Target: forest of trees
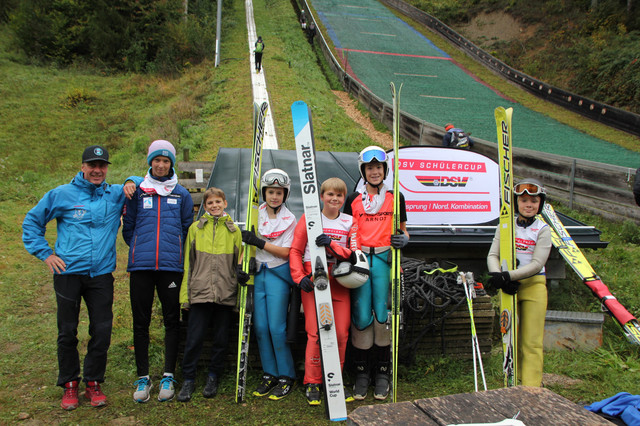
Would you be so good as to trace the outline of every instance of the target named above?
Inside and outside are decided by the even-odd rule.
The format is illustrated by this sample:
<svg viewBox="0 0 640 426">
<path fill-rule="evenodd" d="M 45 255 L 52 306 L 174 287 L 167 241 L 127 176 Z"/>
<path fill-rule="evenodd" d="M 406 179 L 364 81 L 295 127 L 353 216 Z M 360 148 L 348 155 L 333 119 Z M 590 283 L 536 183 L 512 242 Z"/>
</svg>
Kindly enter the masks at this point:
<svg viewBox="0 0 640 426">
<path fill-rule="evenodd" d="M 0 8 L 0 19 L 7 23 L 14 34 L 17 45 L 35 62 L 56 64 L 64 66 L 73 62 L 85 62 L 101 68 L 141 72 L 171 73 L 214 55 L 216 19 L 216 2 L 209 0 L 150 0 L 6 0 Z M 222 7 L 234 7 L 230 0 Z"/>
</svg>

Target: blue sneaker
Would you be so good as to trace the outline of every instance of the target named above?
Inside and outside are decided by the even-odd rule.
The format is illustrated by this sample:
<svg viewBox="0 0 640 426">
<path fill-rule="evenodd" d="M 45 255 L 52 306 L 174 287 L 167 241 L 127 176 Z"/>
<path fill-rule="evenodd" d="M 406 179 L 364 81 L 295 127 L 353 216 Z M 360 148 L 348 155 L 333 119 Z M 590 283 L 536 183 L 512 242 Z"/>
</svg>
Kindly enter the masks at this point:
<svg viewBox="0 0 640 426">
<path fill-rule="evenodd" d="M 160 389 L 158 397 L 158 401 L 163 402 L 169 401 L 174 398 L 175 392 L 175 384 L 178 382 L 171 376 L 164 376 L 160 382 Z"/>
<path fill-rule="evenodd" d="M 137 386 L 136 390 L 133 395 L 134 402 L 143 403 L 147 402 L 150 398 L 150 390 L 152 386 L 150 379 L 146 377 L 143 377 L 133 383 Z"/>
</svg>

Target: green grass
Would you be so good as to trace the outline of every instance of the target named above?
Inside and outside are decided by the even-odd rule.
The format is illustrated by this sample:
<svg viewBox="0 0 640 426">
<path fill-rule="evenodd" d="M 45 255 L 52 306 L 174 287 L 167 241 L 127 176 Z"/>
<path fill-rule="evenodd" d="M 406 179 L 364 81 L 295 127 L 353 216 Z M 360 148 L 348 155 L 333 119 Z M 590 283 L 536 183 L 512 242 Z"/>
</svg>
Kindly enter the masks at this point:
<svg viewBox="0 0 640 426">
<path fill-rule="evenodd" d="M 51 277 L 44 264 L 24 251 L 21 240 L 21 223 L 26 213 L 48 189 L 69 181 L 79 169 L 81 149 L 92 143 L 103 143 L 110 149 L 113 161 L 108 180 L 117 183 L 130 174 L 144 174 L 147 143 L 156 138 L 168 138 L 180 148 L 191 148 L 191 159 L 212 160 L 220 147 L 248 147 L 251 139 L 251 94 L 243 1 L 232 2 L 224 13 L 233 30 L 224 36 L 221 67 L 206 63 L 191 68 L 177 78 L 166 79 L 142 75 L 103 75 L 81 67 L 65 69 L 32 66 L 8 45 L 8 37 L 0 37 L 0 115 L 4 121 L 0 129 L 0 176 L 4 183 L 0 195 L 0 367 L 0 424 L 16 423 L 21 412 L 41 423 L 99 424 L 104 422 L 166 424 L 188 423 L 269 424 L 326 424 L 323 408 L 308 408 L 299 387 L 288 399 L 276 402 L 251 397 L 240 407 L 233 402 L 233 380 L 230 374 L 223 379 L 220 396 L 208 401 L 198 395 L 190 404 L 149 402 L 145 405 L 134 404 L 131 397 L 135 375 L 126 265 L 127 248 L 119 238 L 115 292 L 114 327 L 105 387 L 110 405 L 97 411 L 85 404 L 71 414 L 59 409 L 60 389 L 56 387 L 56 310 Z M 293 149 L 290 104 L 301 98 L 311 105 L 318 148 L 356 151 L 371 143 L 360 129 L 339 108 L 322 71 L 317 66 L 317 57 L 297 25 L 290 3 L 255 1 L 257 26 L 267 45 L 264 62 L 281 149 Z M 611 319 L 606 322 L 603 348 L 596 351 L 547 353 L 545 371 L 583 380 L 578 386 L 551 389 L 574 401 L 591 402 L 623 390 L 638 394 L 638 348 L 628 345 Z M 633 224 L 623 226 L 565 208 L 561 210 L 602 230 L 604 240 L 612 241 L 608 249 L 588 252 L 587 257 L 625 306 L 637 314 L 640 309 L 640 293 L 634 279 L 639 266 L 640 248 L 631 241 L 638 230 Z M 400 367 L 399 401 L 473 391 L 472 362 L 448 357 L 418 358 L 414 365 Z M 553 307 L 559 309 L 598 311 L 598 305 L 581 283 L 574 278 L 560 282 L 560 287 L 552 291 Z M 162 364 L 162 330 L 159 309 L 154 310 L 150 354 L 152 373 L 158 375 Z M 484 361 L 490 388 L 502 386 L 501 357 L 498 346 Z M 87 340 L 87 318 L 83 308 L 80 336 L 82 352 Z M 257 385 L 259 371 L 251 371 L 249 387 Z M 55 224 L 49 224 L 47 238 L 55 240 Z M 370 400 L 350 405 L 349 409 L 374 402 Z"/>
</svg>

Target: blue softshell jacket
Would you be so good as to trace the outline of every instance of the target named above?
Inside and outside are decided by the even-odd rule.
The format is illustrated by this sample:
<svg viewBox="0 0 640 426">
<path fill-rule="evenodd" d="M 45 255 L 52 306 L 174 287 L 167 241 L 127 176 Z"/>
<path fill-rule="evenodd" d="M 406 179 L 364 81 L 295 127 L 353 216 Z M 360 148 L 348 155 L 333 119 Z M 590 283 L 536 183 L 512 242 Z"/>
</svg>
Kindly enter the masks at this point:
<svg viewBox="0 0 640 426">
<path fill-rule="evenodd" d="M 83 173 L 79 172 L 69 184 L 62 185 L 47 192 L 37 205 L 28 212 L 23 222 L 23 242 L 27 251 L 31 254 L 44 261 L 54 252 L 45 238 L 46 224 L 55 218 L 57 222 L 57 236 L 54 253 L 66 263 L 66 270 L 61 274 L 75 274 L 95 276 L 113 272 L 116 266 L 116 250 L 115 245 L 125 198 L 122 184 L 111 185 L 104 182 L 99 185 L 92 184 L 83 177 Z M 138 185 L 143 181 L 138 177 L 129 177 Z"/>
</svg>

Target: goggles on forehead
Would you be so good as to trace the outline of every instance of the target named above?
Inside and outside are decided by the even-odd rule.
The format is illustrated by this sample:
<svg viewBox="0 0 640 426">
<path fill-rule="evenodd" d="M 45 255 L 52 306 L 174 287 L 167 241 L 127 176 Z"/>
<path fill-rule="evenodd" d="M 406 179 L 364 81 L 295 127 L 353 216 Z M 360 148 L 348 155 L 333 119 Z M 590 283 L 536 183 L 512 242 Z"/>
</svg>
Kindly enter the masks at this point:
<svg viewBox="0 0 640 426">
<path fill-rule="evenodd" d="M 276 184 L 276 183 L 281 186 L 285 186 L 290 185 L 289 176 L 282 173 L 276 172 L 271 172 L 263 176 L 263 183 L 269 186 Z"/>
<path fill-rule="evenodd" d="M 372 149 L 361 154 L 361 161 L 365 163 L 368 163 L 374 161 L 372 160 L 376 160 L 379 162 L 386 162 L 388 157 L 385 151 L 376 149 Z"/>
<path fill-rule="evenodd" d="M 514 193 L 519 196 L 524 194 L 525 192 L 531 196 L 535 196 L 544 193 L 543 188 L 537 184 L 531 183 L 523 183 L 517 184 L 514 188 Z"/>
</svg>

